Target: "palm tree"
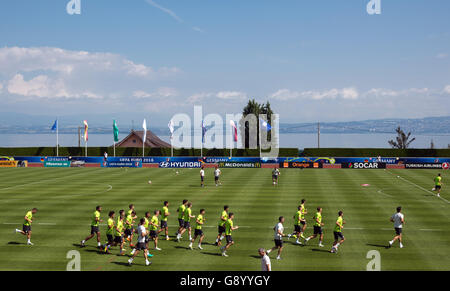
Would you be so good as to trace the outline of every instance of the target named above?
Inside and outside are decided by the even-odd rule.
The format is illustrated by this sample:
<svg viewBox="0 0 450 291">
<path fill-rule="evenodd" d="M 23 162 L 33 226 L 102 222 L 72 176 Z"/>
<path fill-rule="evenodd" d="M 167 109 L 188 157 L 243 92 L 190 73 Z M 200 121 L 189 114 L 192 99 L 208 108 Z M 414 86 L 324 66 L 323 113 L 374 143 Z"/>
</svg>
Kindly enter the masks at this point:
<svg viewBox="0 0 450 291">
<path fill-rule="evenodd" d="M 404 134 L 406 133 L 399 127 L 396 130 L 397 135 L 396 140 L 391 140 L 387 142 L 394 148 L 401 149 L 407 149 L 412 142 L 415 141 L 415 138 L 410 139 L 411 133 L 412 132 L 408 132 L 408 134 Z"/>
</svg>

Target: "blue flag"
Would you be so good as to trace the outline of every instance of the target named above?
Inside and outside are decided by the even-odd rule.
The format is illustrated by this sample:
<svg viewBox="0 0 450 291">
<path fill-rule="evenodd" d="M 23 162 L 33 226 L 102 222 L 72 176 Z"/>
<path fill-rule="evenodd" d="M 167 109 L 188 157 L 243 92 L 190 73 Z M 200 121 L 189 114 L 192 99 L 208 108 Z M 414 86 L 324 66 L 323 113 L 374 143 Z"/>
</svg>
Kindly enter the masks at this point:
<svg viewBox="0 0 450 291">
<path fill-rule="evenodd" d="M 266 131 L 270 131 L 271 129 L 271 127 L 269 123 L 260 118 L 262 128 L 266 130 Z"/>
<path fill-rule="evenodd" d="M 56 119 L 52 127 L 51 128 L 52 132 L 53 131 L 58 129 L 58 120 Z"/>
</svg>

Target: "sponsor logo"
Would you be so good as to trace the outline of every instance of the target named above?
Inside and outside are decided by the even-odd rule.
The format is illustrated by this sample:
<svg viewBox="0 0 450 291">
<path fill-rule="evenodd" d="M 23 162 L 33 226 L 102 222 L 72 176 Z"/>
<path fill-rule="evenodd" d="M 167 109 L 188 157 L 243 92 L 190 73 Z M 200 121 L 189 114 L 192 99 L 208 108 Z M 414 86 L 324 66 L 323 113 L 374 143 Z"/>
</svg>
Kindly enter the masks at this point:
<svg viewBox="0 0 450 291">
<path fill-rule="evenodd" d="M 348 163 L 348 168 L 359 169 L 374 169 L 385 168 L 384 165 L 385 164 L 374 162 L 356 162 L 354 163 Z"/>
<path fill-rule="evenodd" d="M 199 168 L 202 166 L 202 162 L 160 162 L 159 165 L 160 168 Z"/>
<path fill-rule="evenodd" d="M 443 168 L 443 164 L 441 163 L 406 163 L 405 166 L 405 168 L 416 169 L 441 169 Z"/>
<path fill-rule="evenodd" d="M 0 167 L 17 167 L 17 161 L 4 160 L 0 160 Z"/>
<path fill-rule="evenodd" d="M 45 161 L 44 163 L 44 167 L 70 167 L 71 163 L 70 161 Z"/>
<path fill-rule="evenodd" d="M 218 167 L 225 168 L 261 168 L 261 163 L 247 162 L 221 162 L 217 164 L 220 166 Z"/>
</svg>

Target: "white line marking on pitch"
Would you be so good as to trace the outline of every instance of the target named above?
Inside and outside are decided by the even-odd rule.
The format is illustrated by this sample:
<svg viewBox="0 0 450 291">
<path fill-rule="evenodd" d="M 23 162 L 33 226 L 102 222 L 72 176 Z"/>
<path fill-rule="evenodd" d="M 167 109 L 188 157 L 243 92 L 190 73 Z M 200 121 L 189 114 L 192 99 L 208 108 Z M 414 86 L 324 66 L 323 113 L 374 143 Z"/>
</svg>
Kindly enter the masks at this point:
<svg viewBox="0 0 450 291">
<path fill-rule="evenodd" d="M 401 179 L 418 188 L 439 198 L 449 204 L 450 204 L 450 201 L 446 200 L 446 199 L 436 195 L 435 193 L 428 190 L 422 187 L 421 186 L 414 183 L 398 175 L 397 174 L 397 178 Z M 396 175 L 392 173 L 391 174 L 388 170 L 387 172 L 389 173 L 394 176 Z"/>
</svg>

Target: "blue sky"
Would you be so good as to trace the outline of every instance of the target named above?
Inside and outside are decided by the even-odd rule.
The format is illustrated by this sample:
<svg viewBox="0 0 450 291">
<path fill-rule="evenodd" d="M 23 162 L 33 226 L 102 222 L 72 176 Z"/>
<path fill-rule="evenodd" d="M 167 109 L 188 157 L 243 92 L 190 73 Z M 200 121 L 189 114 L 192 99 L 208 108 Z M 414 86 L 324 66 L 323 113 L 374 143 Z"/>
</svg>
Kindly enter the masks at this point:
<svg viewBox="0 0 450 291">
<path fill-rule="evenodd" d="M 366 11 L 367 0 L 225 0 L 81 0 L 82 15 L 67 15 L 65 7 L 69 0 L 43 0 L 37 1 L 9 0 L 0 2 L 0 91 L 1 111 L 46 115 L 80 114 L 80 120 L 83 114 L 120 114 L 124 118 L 147 117 L 155 124 L 165 125 L 175 112 L 193 113 L 193 105 L 203 105 L 205 113 L 239 113 L 248 99 L 269 100 L 284 122 L 335 121 L 398 117 L 410 118 L 415 117 L 450 115 L 450 17 L 450 2 L 445 0 L 382 0 L 382 15 L 368 15 Z"/>
</svg>

